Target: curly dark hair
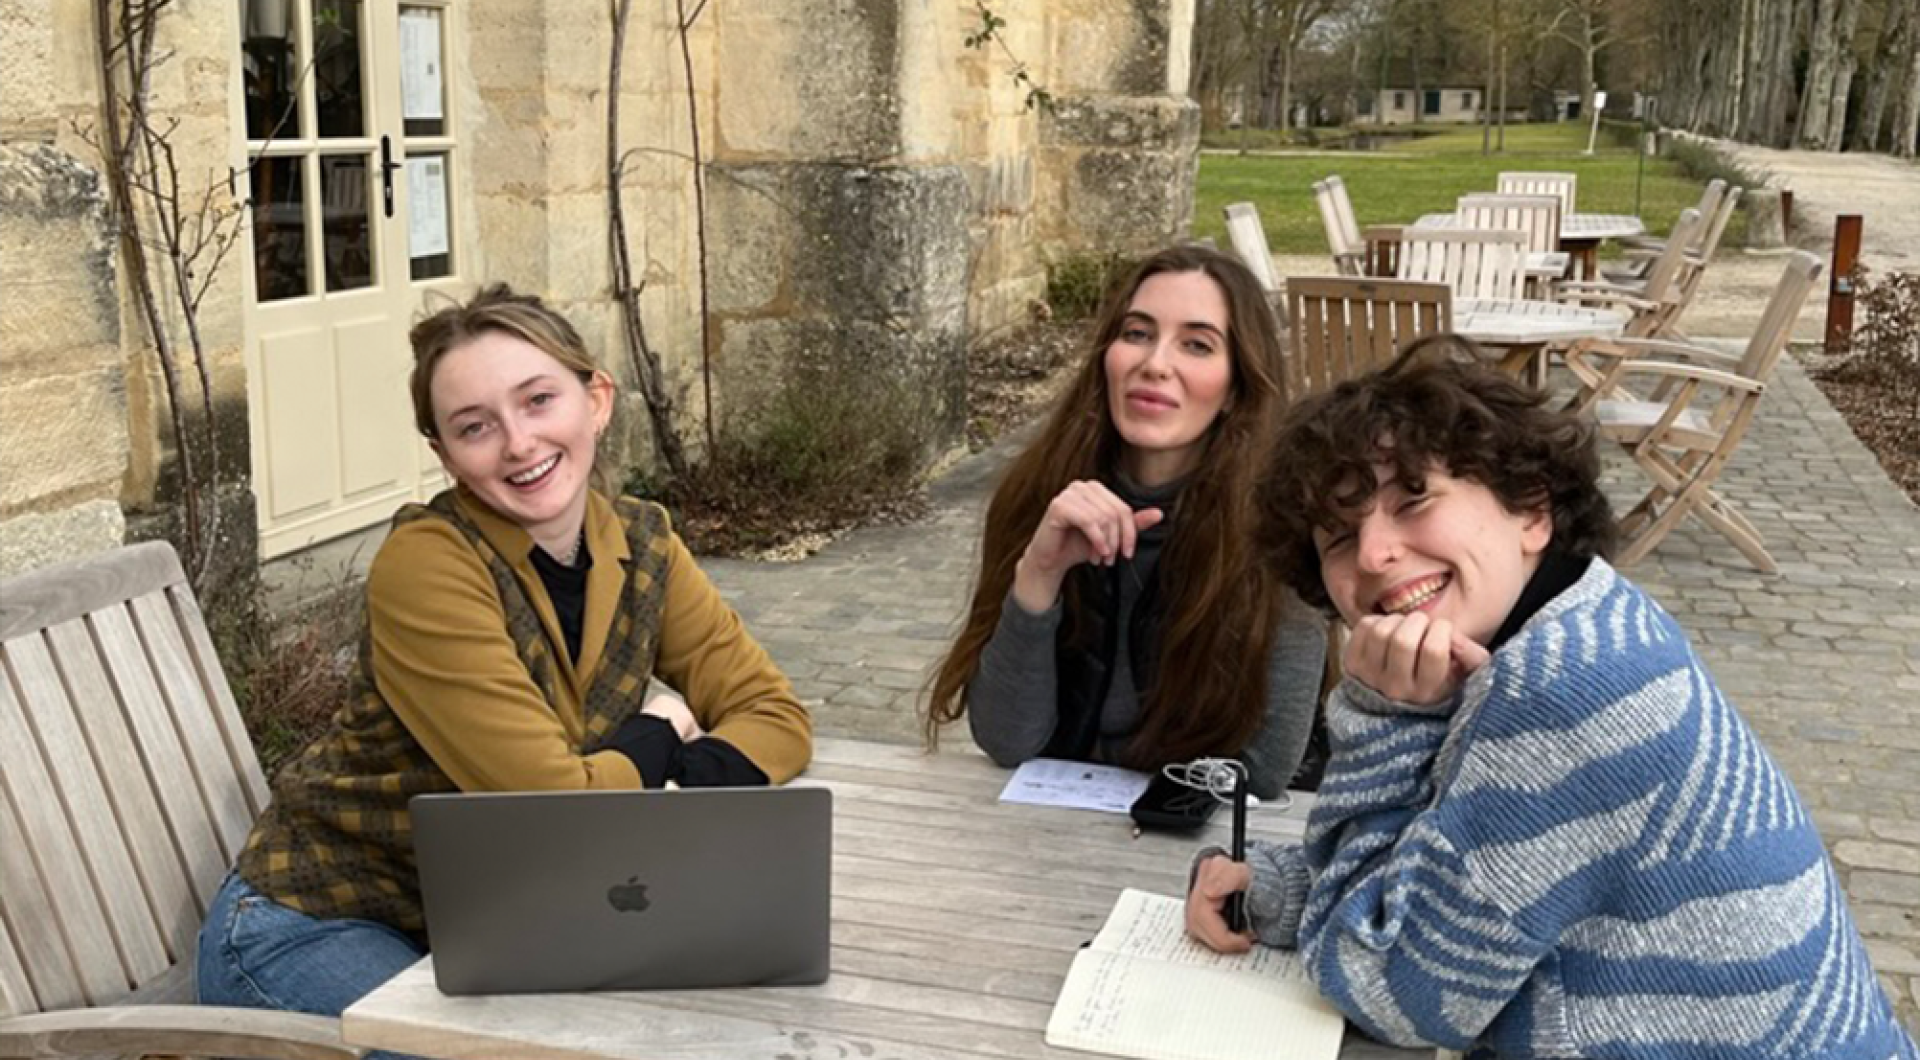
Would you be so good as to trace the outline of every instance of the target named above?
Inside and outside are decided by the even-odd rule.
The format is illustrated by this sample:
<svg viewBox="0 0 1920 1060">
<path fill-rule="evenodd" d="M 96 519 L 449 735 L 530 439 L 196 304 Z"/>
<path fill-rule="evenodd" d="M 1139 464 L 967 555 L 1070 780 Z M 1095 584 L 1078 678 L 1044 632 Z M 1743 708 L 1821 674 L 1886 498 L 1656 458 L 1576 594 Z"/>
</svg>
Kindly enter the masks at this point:
<svg viewBox="0 0 1920 1060">
<path fill-rule="evenodd" d="M 1426 472 L 1436 467 L 1489 488 L 1509 513 L 1549 506 L 1553 522 L 1552 548 L 1579 558 L 1611 556 L 1619 533 L 1611 508 L 1599 485 L 1600 463 L 1593 426 L 1573 413 L 1548 409 L 1545 395 L 1485 365 L 1477 346 L 1463 336 L 1433 335 L 1412 345 L 1391 365 L 1299 402 L 1287 415 L 1278 434 L 1262 497 L 1264 548 L 1301 600 L 1331 615 L 1336 613 L 1323 583 L 1314 529 L 1338 529 L 1370 505 L 1377 486 L 1375 466 L 1385 463 L 1409 490 L 1423 490 Z"/>
</svg>

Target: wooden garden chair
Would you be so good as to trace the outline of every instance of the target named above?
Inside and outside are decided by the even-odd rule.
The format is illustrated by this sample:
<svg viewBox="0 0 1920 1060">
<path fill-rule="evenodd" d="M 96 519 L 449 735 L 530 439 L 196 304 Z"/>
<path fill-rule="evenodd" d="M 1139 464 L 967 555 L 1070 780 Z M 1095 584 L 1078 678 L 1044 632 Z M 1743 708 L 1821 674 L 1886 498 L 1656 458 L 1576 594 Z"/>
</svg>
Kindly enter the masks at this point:
<svg viewBox="0 0 1920 1060">
<path fill-rule="evenodd" d="M 1313 188 L 1329 246 L 1338 272 L 1346 277 L 1363 275 L 1367 251 L 1343 179 L 1336 175 L 1314 183 Z"/>
<path fill-rule="evenodd" d="M 99 1053 L 347 1060 L 364 1054 L 342 1042 L 338 1021 L 318 1016 L 194 1005 L 194 949 L 206 909 L 269 795 L 192 591 L 171 547 L 157 541 L 20 576 L 0 584 L 0 820 L 0 1058 L 68 1057 Z"/>
<path fill-rule="evenodd" d="M 1498 173 L 1496 190 L 1499 194 L 1532 196 L 1543 195 L 1559 198 L 1562 205 L 1562 218 L 1576 212 L 1577 174 L 1564 172 L 1542 172 L 1509 171 Z"/>
<path fill-rule="evenodd" d="M 1617 309 L 1630 315 L 1622 334 L 1629 337 L 1644 338 L 1672 337 L 1675 323 L 1686 307 L 1685 298 L 1689 298 L 1698 285 L 1685 284 L 1685 270 L 1691 268 L 1686 249 L 1702 222 L 1699 212 L 1690 207 L 1683 211 L 1670 234 L 1668 245 L 1651 267 L 1645 280 L 1634 284 L 1592 281 L 1562 283 L 1557 289 L 1559 300 L 1584 306 Z"/>
<path fill-rule="evenodd" d="M 1666 247 L 1667 238 L 1644 234 L 1622 238 L 1616 241 L 1632 255 L 1644 260 L 1650 260 Z M 1709 218 L 1714 216 L 1727 189 L 1726 180 L 1714 177 L 1703 189 L 1700 201 L 1696 207 L 1702 217 Z"/>
<path fill-rule="evenodd" d="M 1271 251 L 1256 208 L 1252 203 L 1233 203 L 1224 208 L 1227 232 L 1232 249 L 1254 275 L 1271 300 L 1278 297 L 1281 285 L 1275 273 Z"/>
<path fill-rule="evenodd" d="M 1701 210 L 1702 223 L 1695 228 L 1693 240 L 1686 249 L 1680 282 L 1686 285 L 1684 300 L 1691 301 L 1691 287 L 1697 285 L 1701 275 L 1712 260 L 1745 190 L 1734 186 L 1717 197 L 1714 210 Z M 1609 282 L 1630 285 L 1643 281 L 1666 248 L 1664 241 L 1658 249 L 1627 249 L 1621 265 L 1603 271 L 1604 278 Z"/>
<path fill-rule="evenodd" d="M 1727 538 L 1757 568 L 1769 574 L 1778 570 L 1755 526 L 1713 487 L 1750 426 L 1796 320 L 1823 267 L 1815 255 L 1796 250 L 1788 262 L 1745 352 L 1736 356 L 1691 344 L 1649 339 L 1590 340 L 1567 350 L 1566 363 L 1582 384 L 1573 404 L 1594 416 L 1603 435 L 1623 446 L 1652 483 L 1649 493 L 1621 520 L 1629 541 L 1617 560 L 1624 567 L 1640 560 L 1685 518 L 1692 514 Z"/>
<path fill-rule="evenodd" d="M 1519 300 L 1524 294 L 1526 234 L 1514 230 L 1491 231 L 1454 228 L 1413 228 L 1405 230 L 1400 248 L 1397 275 L 1399 279 L 1446 284 L 1455 298 Z"/>
<path fill-rule="evenodd" d="M 1291 277 L 1286 282 L 1288 315 L 1292 325 L 1292 339 L 1285 362 L 1287 396 L 1294 401 L 1390 363 L 1404 345 L 1420 337 L 1451 330 L 1451 292 L 1444 284 L 1347 277 Z"/>
<path fill-rule="evenodd" d="M 1571 256 L 1560 250 L 1561 201 L 1555 196 L 1526 196 L 1476 193 L 1458 197 L 1456 211 L 1460 228 L 1475 230 L 1515 230 L 1525 234 L 1526 276 L 1527 295 L 1538 298 L 1550 298 L 1553 285 L 1565 278 Z"/>
</svg>

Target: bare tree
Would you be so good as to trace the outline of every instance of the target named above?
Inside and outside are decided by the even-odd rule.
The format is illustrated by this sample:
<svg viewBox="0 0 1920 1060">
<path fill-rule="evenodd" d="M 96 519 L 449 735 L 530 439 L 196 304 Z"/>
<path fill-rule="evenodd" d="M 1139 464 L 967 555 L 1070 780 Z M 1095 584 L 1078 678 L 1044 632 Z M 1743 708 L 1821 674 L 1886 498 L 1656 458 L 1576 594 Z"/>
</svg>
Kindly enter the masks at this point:
<svg viewBox="0 0 1920 1060">
<path fill-rule="evenodd" d="M 611 12 L 613 28 L 607 94 L 607 148 L 609 229 L 612 294 L 621 309 L 625 346 L 649 414 L 649 423 L 656 453 L 675 479 L 684 479 L 688 469 L 683 447 L 678 434 L 675 408 L 660 358 L 647 339 L 641 305 L 644 278 L 636 281 L 631 261 L 623 201 L 624 168 L 631 153 L 622 151 L 619 129 L 623 53 L 632 0 L 616 0 Z"/>
<path fill-rule="evenodd" d="M 171 57 L 158 46 L 159 27 L 172 0 L 96 0 L 93 13 L 97 55 L 103 88 L 100 127 L 76 130 L 100 152 L 116 219 L 122 256 L 138 312 L 161 368 L 180 483 L 183 532 L 179 543 L 195 591 L 206 594 L 213 559 L 222 544 L 219 493 L 227 474 L 218 443 L 210 366 L 200 316 L 202 302 L 239 237 L 244 208 L 232 199 L 225 180 L 185 181 L 172 143 L 180 121 L 160 118 L 152 110 L 151 86 L 155 71 Z M 197 410 L 184 384 L 187 371 L 199 388 Z"/>
<path fill-rule="evenodd" d="M 1619 39 L 1619 33 L 1609 25 L 1608 9 L 1610 0 L 1559 0 L 1558 8 L 1547 28 L 1547 33 L 1571 45 L 1580 58 L 1582 114 L 1591 114 L 1598 80 L 1598 63 L 1601 53 Z"/>
</svg>

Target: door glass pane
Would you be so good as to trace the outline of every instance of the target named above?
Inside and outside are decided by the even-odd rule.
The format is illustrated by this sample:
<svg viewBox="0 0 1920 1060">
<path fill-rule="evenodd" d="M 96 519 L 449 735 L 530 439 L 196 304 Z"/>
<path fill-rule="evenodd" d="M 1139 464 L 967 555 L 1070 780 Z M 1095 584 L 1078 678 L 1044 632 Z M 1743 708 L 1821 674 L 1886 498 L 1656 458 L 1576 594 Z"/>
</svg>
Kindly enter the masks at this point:
<svg viewBox="0 0 1920 1060">
<path fill-rule="evenodd" d="M 263 302 L 304 296 L 309 293 L 301 158 L 276 157 L 255 159 L 251 172 L 253 239 L 259 299 Z"/>
<path fill-rule="evenodd" d="M 402 6 L 399 15 L 401 55 L 402 112 L 405 136 L 440 136 L 446 133 L 444 98 L 444 41 L 442 11 L 436 8 Z"/>
<path fill-rule="evenodd" d="M 365 131 L 362 56 L 362 6 L 359 0 L 313 0 L 313 72 L 319 137 L 359 137 Z"/>
<path fill-rule="evenodd" d="M 300 134 L 294 110 L 298 77 L 296 43 L 291 32 L 295 26 L 292 0 L 239 0 L 240 6 L 243 87 L 248 139 L 298 138 Z"/>
<path fill-rule="evenodd" d="M 407 160 L 409 249 L 411 278 L 418 281 L 452 275 L 450 209 L 449 158 L 446 153 L 411 155 Z"/>
<path fill-rule="evenodd" d="M 327 291 L 340 291 L 367 287 L 373 284 L 373 250 L 370 230 L 369 205 L 375 198 L 369 186 L 371 167 L 367 155 L 331 155 L 319 159 L 324 237 L 324 262 Z"/>
</svg>

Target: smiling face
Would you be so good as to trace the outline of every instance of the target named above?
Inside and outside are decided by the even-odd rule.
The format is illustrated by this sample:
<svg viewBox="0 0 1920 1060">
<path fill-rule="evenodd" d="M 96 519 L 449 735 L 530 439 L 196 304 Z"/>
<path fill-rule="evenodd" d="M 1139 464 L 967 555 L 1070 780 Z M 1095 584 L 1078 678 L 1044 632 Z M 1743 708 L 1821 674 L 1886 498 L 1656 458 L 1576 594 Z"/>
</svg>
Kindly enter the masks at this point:
<svg viewBox="0 0 1920 1060">
<path fill-rule="evenodd" d="M 1104 354 L 1109 414 L 1126 447 L 1123 467 L 1134 480 L 1149 487 L 1184 476 L 1198 464 L 1210 428 L 1227 405 L 1233 385 L 1232 356 L 1228 346 L 1230 321 L 1226 297 L 1217 283 L 1203 271 L 1156 273 L 1136 288 L 1117 335 Z"/>
<path fill-rule="evenodd" d="M 557 555 L 572 543 L 583 522 L 597 435 L 611 417 L 612 381 L 597 371 L 589 383 L 537 346 L 506 332 L 489 331 L 447 352 L 434 367 L 430 387 L 436 434 L 432 444 L 448 473 L 498 513 L 526 529 L 538 543 Z"/>
<path fill-rule="evenodd" d="M 1375 465 L 1379 485 L 1368 508 L 1337 530 L 1316 529 L 1314 537 L 1326 591 L 1349 626 L 1367 615 L 1419 611 L 1451 621 L 1458 630 L 1483 646 L 1488 645 L 1513 609 L 1553 535 L 1552 520 L 1546 510 L 1509 512 L 1490 489 L 1474 481 L 1454 478 L 1437 466 L 1427 472 L 1421 493 L 1404 488 L 1387 465 Z"/>
</svg>

